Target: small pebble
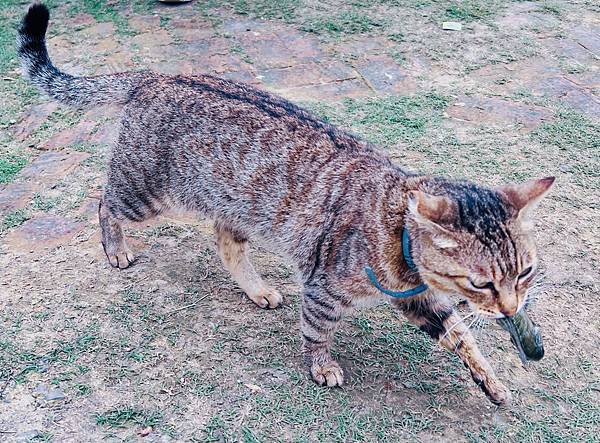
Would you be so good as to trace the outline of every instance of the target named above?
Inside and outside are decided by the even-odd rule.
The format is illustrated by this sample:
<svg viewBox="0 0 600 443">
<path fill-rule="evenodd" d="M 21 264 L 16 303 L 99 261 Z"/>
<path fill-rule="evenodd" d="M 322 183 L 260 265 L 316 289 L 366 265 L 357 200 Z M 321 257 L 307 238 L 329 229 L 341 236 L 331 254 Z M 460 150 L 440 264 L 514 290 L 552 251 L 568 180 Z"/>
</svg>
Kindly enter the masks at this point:
<svg viewBox="0 0 600 443">
<path fill-rule="evenodd" d="M 44 398 L 47 401 L 57 401 L 65 399 L 65 394 L 59 389 L 54 389 L 49 392 L 48 393 Z"/>
<path fill-rule="evenodd" d="M 442 29 L 445 30 L 461 31 L 462 29 L 462 24 L 461 24 L 457 22 L 443 22 L 442 25 Z"/>
</svg>

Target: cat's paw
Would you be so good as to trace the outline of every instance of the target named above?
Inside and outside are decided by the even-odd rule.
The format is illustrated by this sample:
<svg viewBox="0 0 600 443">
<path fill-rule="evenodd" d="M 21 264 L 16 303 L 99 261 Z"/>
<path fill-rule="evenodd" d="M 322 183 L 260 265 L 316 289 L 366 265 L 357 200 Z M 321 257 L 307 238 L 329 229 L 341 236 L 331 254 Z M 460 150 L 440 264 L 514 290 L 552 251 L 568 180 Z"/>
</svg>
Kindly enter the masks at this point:
<svg viewBox="0 0 600 443">
<path fill-rule="evenodd" d="M 266 287 L 261 291 L 251 295 L 249 293 L 248 296 L 255 304 L 264 309 L 268 308 L 273 309 L 279 306 L 282 302 L 283 298 L 279 291 L 270 287 Z"/>
<path fill-rule="evenodd" d="M 328 387 L 342 386 L 344 382 L 344 376 L 343 371 L 339 364 L 335 360 L 331 360 L 323 364 L 314 363 L 310 368 L 311 375 L 314 381 L 321 386 L 325 385 Z"/>
<path fill-rule="evenodd" d="M 512 396 L 508 388 L 507 388 L 499 381 L 494 377 L 490 377 L 479 379 L 477 377 L 473 377 L 474 381 L 476 382 L 492 403 L 498 406 L 505 406 L 509 404 L 512 398 Z"/>
<path fill-rule="evenodd" d="M 505 406 L 511 403 L 512 397 L 510 390 L 497 380 L 493 380 L 492 382 L 488 382 L 487 385 L 488 397 L 492 403 L 498 406 Z"/>
<path fill-rule="evenodd" d="M 105 246 L 105 252 L 109 262 L 113 268 L 125 269 L 131 265 L 135 259 L 135 256 L 127 246 L 123 247 L 113 251 L 108 251 Z"/>
</svg>

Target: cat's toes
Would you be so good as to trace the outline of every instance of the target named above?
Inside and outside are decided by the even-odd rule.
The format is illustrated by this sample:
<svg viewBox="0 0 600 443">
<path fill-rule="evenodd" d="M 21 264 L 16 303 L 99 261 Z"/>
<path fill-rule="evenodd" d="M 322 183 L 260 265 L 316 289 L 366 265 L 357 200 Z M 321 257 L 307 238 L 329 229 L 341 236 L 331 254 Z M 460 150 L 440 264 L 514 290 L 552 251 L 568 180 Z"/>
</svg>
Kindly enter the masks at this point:
<svg viewBox="0 0 600 443">
<path fill-rule="evenodd" d="M 475 381 L 486 395 L 492 403 L 498 406 L 503 406 L 507 405 L 511 402 L 512 396 L 508 388 L 507 388 L 500 382 L 495 378 L 486 378 L 483 380 L 479 380 L 475 377 L 473 377 Z"/>
<path fill-rule="evenodd" d="M 502 406 L 509 405 L 512 399 L 512 396 L 509 389 L 499 382 L 495 381 L 493 385 L 488 386 L 488 391 L 489 393 L 488 397 L 495 405 Z"/>
<path fill-rule="evenodd" d="M 262 291 L 257 293 L 258 294 L 248 295 L 248 296 L 252 301 L 260 307 L 264 309 L 268 308 L 273 309 L 279 306 L 283 299 L 282 295 L 276 290 L 272 288 L 266 288 Z"/>
<path fill-rule="evenodd" d="M 318 364 L 313 364 L 311 368 L 311 374 L 314 381 L 321 386 L 333 387 L 338 386 L 342 386 L 344 382 L 343 370 L 336 361 L 332 360 L 322 365 Z"/>
<path fill-rule="evenodd" d="M 111 266 L 115 268 L 124 269 L 131 265 L 135 259 L 134 255 L 129 249 L 125 248 L 125 249 L 120 250 L 113 253 L 106 251 L 106 255 Z"/>
</svg>

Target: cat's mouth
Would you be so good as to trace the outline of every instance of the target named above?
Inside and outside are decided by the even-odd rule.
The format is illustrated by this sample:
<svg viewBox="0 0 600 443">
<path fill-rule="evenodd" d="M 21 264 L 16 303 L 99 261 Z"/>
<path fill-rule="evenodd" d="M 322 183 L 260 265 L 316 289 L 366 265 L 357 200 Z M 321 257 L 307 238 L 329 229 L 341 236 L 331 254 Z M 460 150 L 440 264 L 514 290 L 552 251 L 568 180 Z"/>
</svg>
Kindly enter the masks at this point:
<svg viewBox="0 0 600 443">
<path fill-rule="evenodd" d="M 522 362 L 525 363 L 530 360 L 539 361 L 544 355 L 544 349 L 541 335 L 540 328 L 533 323 L 529 317 L 525 309 L 521 309 L 518 313 L 513 316 L 495 319 L 501 327 L 510 333 L 512 343 L 515 345 L 519 356 Z"/>
</svg>

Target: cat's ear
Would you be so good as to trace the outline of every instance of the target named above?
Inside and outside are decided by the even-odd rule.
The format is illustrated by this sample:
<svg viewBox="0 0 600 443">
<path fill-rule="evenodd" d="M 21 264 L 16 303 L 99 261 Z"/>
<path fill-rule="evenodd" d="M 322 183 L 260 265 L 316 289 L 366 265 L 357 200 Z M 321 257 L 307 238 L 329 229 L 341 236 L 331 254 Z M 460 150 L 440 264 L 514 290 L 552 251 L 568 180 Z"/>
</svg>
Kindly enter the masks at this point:
<svg viewBox="0 0 600 443">
<path fill-rule="evenodd" d="M 533 180 L 520 184 L 513 184 L 500 187 L 496 189 L 505 196 L 509 202 L 518 212 L 518 217 L 521 221 L 526 222 L 530 219 L 532 210 L 535 209 L 541 200 L 549 191 L 555 181 L 555 177 L 547 177 L 537 180 Z"/>
<path fill-rule="evenodd" d="M 455 209 L 451 200 L 442 196 L 435 196 L 419 191 L 408 191 L 408 209 L 413 218 L 420 228 L 428 233 L 434 245 L 442 249 L 456 248 L 458 245 L 450 231 L 442 226 L 451 222 L 455 216 Z"/>
</svg>

